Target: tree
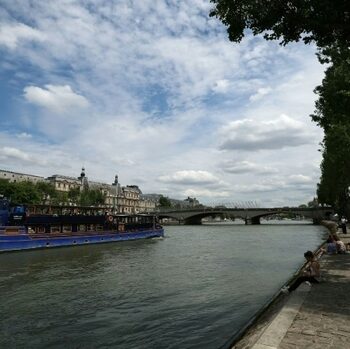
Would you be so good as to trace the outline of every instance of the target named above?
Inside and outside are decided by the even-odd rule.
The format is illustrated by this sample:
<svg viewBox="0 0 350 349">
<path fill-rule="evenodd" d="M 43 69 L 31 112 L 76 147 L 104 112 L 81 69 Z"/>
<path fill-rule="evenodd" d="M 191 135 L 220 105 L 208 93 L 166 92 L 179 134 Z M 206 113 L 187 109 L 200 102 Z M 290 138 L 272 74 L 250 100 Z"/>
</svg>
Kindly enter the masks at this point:
<svg viewBox="0 0 350 349">
<path fill-rule="evenodd" d="M 90 189 L 86 188 L 81 192 L 80 197 L 80 205 L 85 206 L 94 206 L 103 205 L 105 202 L 105 196 L 100 190 L 96 189 Z"/>
<path fill-rule="evenodd" d="M 327 132 L 335 124 L 339 123 L 344 125 L 350 123 L 350 52 L 344 50 L 340 51 L 334 49 L 325 51 L 326 57 L 324 55 L 320 55 L 320 60 L 322 61 L 326 60 L 327 62 L 331 61 L 333 63 L 327 69 L 322 84 L 315 89 L 315 93 L 319 95 L 319 99 L 316 103 L 316 108 L 315 112 L 312 116 L 312 119 Z"/>
<path fill-rule="evenodd" d="M 64 205 L 68 203 L 68 194 L 67 192 L 57 191 L 55 196 L 50 200 L 51 204 L 56 205 Z"/>
<path fill-rule="evenodd" d="M 162 208 L 170 208 L 172 206 L 171 203 L 171 202 L 168 197 L 161 196 L 159 199 L 159 206 Z"/>
<path fill-rule="evenodd" d="M 290 42 L 302 40 L 306 43 L 314 42 L 320 47 L 332 46 L 336 43 L 349 47 L 350 43 L 350 2 L 346 0 L 294 0 L 290 1 L 282 0 L 210 0 L 215 6 L 210 15 L 219 18 L 228 28 L 229 40 L 239 43 L 244 36 L 244 29 L 250 29 L 254 35 L 264 33 L 264 37 L 269 40 L 278 39 L 282 39 L 281 43 L 285 45 Z"/>
<path fill-rule="evenodd" d="M 0 179 L 0 195 L 1 195 L 7 198 L 10 198 L 13 193 L 14 189 L 13 185 L 9 181 L 8 179 Z"/>
<path fill-rule="evenodd" d="M 321 165 L 321 178 L 317 190 L 318 199 L 321 204 L 328 204 L 334 206 L 340 213 L 345 214 L 349 208 L 349 194 L 348 190 L 350 183 L 349 175 L 350 167 L 350 51 L 343 48 L 334 48 L 325 49 L 322 56 L 320 54 L 320 60 L 325 61 L 331 64 L 327 69 L 321 86 L 316 87 L 315 92 L 320 96 L 316 103 L 316 109 L 312 117 L 315 122 L 324 129 L 325 135 L 322 143 L 323 157 Z"/>
<path fill-rule="evenodd" d="M 34 204 L 45 203 L 46 199 L 50 198 L 51 199 L 56 197 L 57 193 L 53 185 L 49 183 L 43 182 L 34 183 L 27 181 L 15 182 L 11 182 L 8 180 L 0 179 L 0 194 L 10 199 L 12 203 L 17 204 L 27 204 L 25 205 Z"/>
<path fill-rule="evenodd" d="M 12 194 L 10 196 L 11 202 L 14 204 L 21 204 L 25 205 L 32 204 L 38 204 L 40 203 L 42 198 L 40 193 L 32 182 L 27 181 L 23 181 L 23 182 L 14 183 L 10 183 L 13 188 Z"/>
<path fill-rule="evenodd" d="M 349 122 L 345 124 L 334 124 L 328 129 L 323 142 L 323 159 L 321 165 L 321 179 L 317 191 L 318 198 L 320 203 L 332 205 L 342 213 L 343 213 L 347 210 L 349 195 L 348 189 L 350 185 L 350 179 L 349 175 L 350 171 L 350 159 L 349 155 L 350 143 L 350 119 Z"/>
<path fill-rule="evenodd" d="M 76 188 L 71 188 L 68 192 L 68 198 L 71 202 L 76 204 L 79 203 L 80 195 L 80 188 L 78 187 Z"/>
<path fill-rule="evenodd" d="M 45 202 L 52 199 L 56 197 L 57 196 L 57 192 L 53 184 L 46 182 L 37 182 L 35 186 L 39 193 L 40 193 L 41 197 L 42 204 L 43 204 L 47 203 Z"/>
</svg>

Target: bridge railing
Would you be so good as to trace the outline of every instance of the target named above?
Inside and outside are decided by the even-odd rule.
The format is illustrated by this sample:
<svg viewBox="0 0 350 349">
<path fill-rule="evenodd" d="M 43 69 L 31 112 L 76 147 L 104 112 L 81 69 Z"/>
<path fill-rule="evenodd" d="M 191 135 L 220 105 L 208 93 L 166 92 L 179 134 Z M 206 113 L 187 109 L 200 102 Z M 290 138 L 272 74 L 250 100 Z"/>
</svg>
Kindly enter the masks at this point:
<svg viewBox="0 0 350 349">
<path fill-rule="evenodd" d="M 231 208 L 227 207 L 184 207 L 182 208 L 156 208 L 152 213 L 160 213 L 183 212 L 195 211 L 200 212 L 214 212 L 236 211 L 234 210 L 240 211 L 244 210 L 245 211 L 271 211 L 275 212 L 302 211 L 306 212 L 315 211 L 331 211 L 334 209 L 331 207 L 313 207 L 309 208 L 301 207 L 282 207 L 258 208 L 236 207 Z"/>
</svg>

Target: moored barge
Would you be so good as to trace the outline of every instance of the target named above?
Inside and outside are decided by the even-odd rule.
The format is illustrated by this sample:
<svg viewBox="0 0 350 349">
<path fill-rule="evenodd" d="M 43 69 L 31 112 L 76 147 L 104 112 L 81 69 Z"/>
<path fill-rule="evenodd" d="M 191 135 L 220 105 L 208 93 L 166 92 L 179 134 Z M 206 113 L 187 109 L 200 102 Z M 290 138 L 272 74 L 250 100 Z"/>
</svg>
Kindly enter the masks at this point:
<svg viewBox="0 0 350 349">
<path fill-rule="evenodd" d="M 114 215 L 110 214 L 98 215 L 31 215 L 27 216 L 24 206 L 15 206 L 10 208 L 8 201 L 0 198 L 0 252 L 46 248 L 117 242 L 160 237 L 164 237 L 164 230 L 156 221 L 156 217 L 152 215 Z"/>
</svg>

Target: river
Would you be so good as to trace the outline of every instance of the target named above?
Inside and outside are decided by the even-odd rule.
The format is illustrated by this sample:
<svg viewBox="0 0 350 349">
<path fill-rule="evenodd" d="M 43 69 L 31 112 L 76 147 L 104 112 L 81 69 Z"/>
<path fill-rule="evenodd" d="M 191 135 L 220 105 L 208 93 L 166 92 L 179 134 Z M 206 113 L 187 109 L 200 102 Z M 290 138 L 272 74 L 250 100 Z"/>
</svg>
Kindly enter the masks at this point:
<svg viewBox="0 0 350 349">
<path fill-rule="evenodd" d="M 278 290 L 303 263 L 303 253 L 308 249 L 313 250 L 320 244 L 325 232 L 324 228 L 307 224 L 264 224 L 257 226 L 246 226 L 238 224 L 209 224 L 200 226 L 167 226 L 165 231 L 166 237 L 161 239 L 11 253 L 0 255 L 0 348 L 120 348 L 136 349 L 191 348 L 222 348 L 234 335 Z"/>
</svg>

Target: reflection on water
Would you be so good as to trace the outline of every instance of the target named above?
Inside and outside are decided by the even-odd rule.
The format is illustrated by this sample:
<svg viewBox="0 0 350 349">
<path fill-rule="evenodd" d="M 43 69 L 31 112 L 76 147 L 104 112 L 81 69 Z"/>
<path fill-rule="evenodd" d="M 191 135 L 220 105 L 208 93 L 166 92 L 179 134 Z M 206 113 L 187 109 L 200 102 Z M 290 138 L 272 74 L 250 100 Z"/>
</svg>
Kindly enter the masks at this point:
<svg viewBox="0 0 350 349">
<path fill-rule="evenodd" d="M 278 289 L 303 262 L 303 251 L 317 247 L 325 230 L 320 227 L 309 225 L 272 225 L 248 226 L 227 223 L 198 226 L 166 226 L 166 239 L 149 240 L 13 253 L 0 255 L 0 347 L 19 348 L 88 348 L 217 348 L 226 342 Z"/>
</svg>

